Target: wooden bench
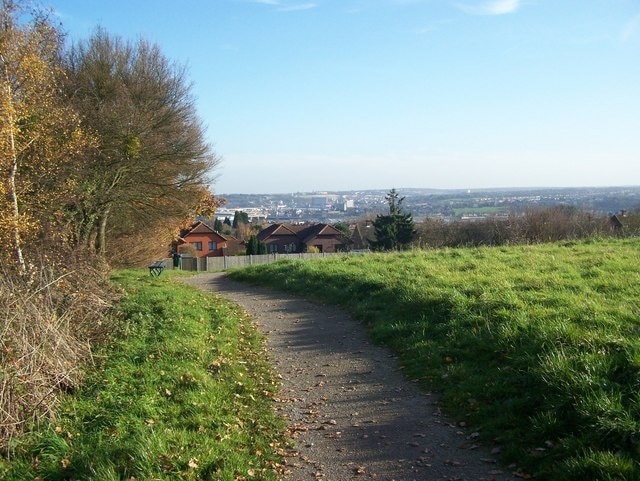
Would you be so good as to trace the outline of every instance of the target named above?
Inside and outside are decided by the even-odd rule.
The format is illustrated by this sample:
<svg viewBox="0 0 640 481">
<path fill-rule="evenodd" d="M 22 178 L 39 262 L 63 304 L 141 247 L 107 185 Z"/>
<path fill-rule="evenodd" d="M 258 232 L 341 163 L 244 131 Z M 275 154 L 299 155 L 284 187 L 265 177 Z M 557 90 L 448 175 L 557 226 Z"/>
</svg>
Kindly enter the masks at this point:
<svg viewBox="0 0 640 481">
<path fill-rule="evenodd" d="M 158 276 L 162 273 L 165 268 L 165 262 L 161 260 L 153 262 L 151 265 L 147 266 L 149 267 L 150 275 L 153 276 Z"/>
</svg>

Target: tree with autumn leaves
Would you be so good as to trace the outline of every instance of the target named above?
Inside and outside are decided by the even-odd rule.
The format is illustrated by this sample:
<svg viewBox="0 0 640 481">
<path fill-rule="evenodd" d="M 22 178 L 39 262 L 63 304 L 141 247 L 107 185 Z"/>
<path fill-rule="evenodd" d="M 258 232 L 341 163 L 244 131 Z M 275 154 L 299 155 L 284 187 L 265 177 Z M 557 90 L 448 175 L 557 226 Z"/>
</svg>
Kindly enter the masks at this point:
<svg viewBox="0 0 640 481">
<path fill-rule="evenodd" d="M 211 215 L 221 202 L 208 190 L 210 172 L 218 160 L 205 138 L 184 68 L 168 60 L 157 47 L 145 41 L 127 42 L 99 29 L 87 40 L 68 48 L 60 29 L 46 11 L 32 10 L 26 0 L 0 0 L 0 324 L 3 330 L 0 339 L 0 451 L 6 452 L 9 440 L 32 422 L 55 412 L 59 394 L 81 383 L 82 364 L 91 358 L 91 346 L 110 337 L 112 319 L 104 315 L 114 297 L 107 279 L 109 265 L 143 265 L 153 258 L 163 257 L 181 226 L 198 214 Z"/>
<path fill-rule="evenodd" d="M 209 192 L 210 174 L 218 159 L 207 142 L 184 69 L 166 58 L 157 46 L 143 40 L 129 42 L 98 29 L 90 38 L 65 50 L 61 33 L 43 12 L 32 12 L 25 23 L 25 10 L 19 2 L 4 0 L 0 5 L 0 168 L 0 257 L 13 260 L 20 271 L 28 269 L 24 251 L 37 244 L 39 250 L 58 244 L 122 261 L 122 251 L 117 246 L 131 244 L 130 240 L 152 234 L 162 238 L 163 248 L 184 219 L 215 210 L 218 200 Z"/>
<path fill-rule="evenodd" d="M 0 245 L 4 257 L 13 260 L 19 271 L 25 272 L 28 266 L 24 253 L 25 244 L 40 241 L 45 228 L 57 219 L 59 205 L 63 204 L 73 188 L 73 179 L 77 173 L 77 167 L 83 162 L 81 154 L 91 143 L 91 136 L 81 129 L 79 116 L 60 93 L 60 86 L 65 74 L 60 62 L 62 41 L 59 31 L 52 26 L 42 14 L 34 15 L 31 24 L 20 24 L 17 20 L 19 9 L 14 3 L 5 1 L 0 12 L 0 171 L 2 176 L 0 184 Z"/>
</svg>

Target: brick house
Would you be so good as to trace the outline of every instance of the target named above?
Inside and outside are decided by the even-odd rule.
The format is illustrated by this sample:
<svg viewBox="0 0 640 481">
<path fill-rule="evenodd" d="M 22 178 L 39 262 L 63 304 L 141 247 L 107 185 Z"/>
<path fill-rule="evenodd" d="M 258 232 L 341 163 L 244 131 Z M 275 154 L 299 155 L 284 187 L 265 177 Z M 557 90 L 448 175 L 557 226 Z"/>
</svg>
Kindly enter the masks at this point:
<svg viewBox="0 0 640 481">
<path fill-rule="evenodd" d="M 179 239 L 177 247 L 178 253 L 183 254 L 189 253 L 199 257 L 220 257 L 224 255 L 231 255 L 228 251 L 231 247 L 235 247 L 238 243 L 236 239 L 226 237 L 218 233 L 204 221 L 198 221 L 189 228 L 183 231 Z"/>
<path fill-rule="evenodd" d="M 348 250 L 351 242 L 342 232 L 327 224 L 300 225 L 286 224 L 273 224 L 262 230 L 257 236 L 258 240 L 267 244 L 267 253 L 295 253 L 306 252 L 310 250 L 316 250 L 319 252 L 332 253 Z"/>
</svg>

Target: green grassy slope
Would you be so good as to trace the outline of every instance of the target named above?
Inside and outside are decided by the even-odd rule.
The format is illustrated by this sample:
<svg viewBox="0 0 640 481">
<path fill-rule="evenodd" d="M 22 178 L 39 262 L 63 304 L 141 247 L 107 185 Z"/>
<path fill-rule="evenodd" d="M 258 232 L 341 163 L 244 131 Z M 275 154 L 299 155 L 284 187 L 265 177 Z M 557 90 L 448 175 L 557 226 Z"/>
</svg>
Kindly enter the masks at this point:
<svg viewBox="0 0 640 481">
<path fill-rule="evenodd" d="M 410 376 L 442 391 L 447 411 L 480 432 L 480 441 L 489 446 L 500 445 L 505 463 L 514 463 L 542 479 L 640 479 L 640 241 L 611 239 L 544 245 L 379 254 L 333 258 L 301 262 L 287 261 L 233 272 L 236 279 L 268 284 L 322 301 L 340 304 L 369 325 L 372 337 L 397 351 Z"/>
<path fill-rule="evenodd" d="M 113 343 L 97 353 L 98 364 L 81 389 L 66 398 L 58 419 L 47 425 L 35 427 L 29 435 L 15 442 L 10 458 L 0 462 L 0 479 L 8 480 L 177 480 L 266 480 L 279 478 L 285 429 L 284 422 L 274 415 L 272 397 L 279 386 L 264 354 L 262 342 L 246 315 L 225 301 L 168 279 L 166 275 L 156 279 L 140 271 L 124 271 L 114 277 L 127 293 L 115 310 L 121 330 Z"/>
</svg>

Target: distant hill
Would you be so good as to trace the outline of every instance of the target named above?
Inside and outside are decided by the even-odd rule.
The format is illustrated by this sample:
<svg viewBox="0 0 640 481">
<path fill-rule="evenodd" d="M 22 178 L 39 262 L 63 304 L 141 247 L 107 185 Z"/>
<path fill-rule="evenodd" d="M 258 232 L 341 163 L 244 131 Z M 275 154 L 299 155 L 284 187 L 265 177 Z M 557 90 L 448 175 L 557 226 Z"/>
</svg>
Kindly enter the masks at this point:
<svg viewBox="0 0 640 481">
<path fill-rule="evenodd" d="M 640 206 L 640 186 L 613 186 L 609 187 L 542 187 L 538 188 L 524 187 L 468 189 L 400 188 L 395 189 L 405 198 L 404 206 L 418 220 L 427 217 L 458 218 L 466 212 L 520 212 L 533 207 L 549 207 L 561 204 L 573 206 L 585 211 L 603 214 L 637 210 Z M 219 194 L 227 200 L 226 211 L 254 209 L 261 213 L 260 217 L 276 221 L 292 221 L 341 222 L 349 219 L 373 216 L 386 211 L 387 205 L 384 198 L 390 189 L 371 189 L 367 190 L 299 192 L 275 194 Z"/>
</svg>

